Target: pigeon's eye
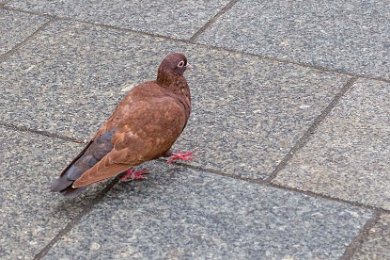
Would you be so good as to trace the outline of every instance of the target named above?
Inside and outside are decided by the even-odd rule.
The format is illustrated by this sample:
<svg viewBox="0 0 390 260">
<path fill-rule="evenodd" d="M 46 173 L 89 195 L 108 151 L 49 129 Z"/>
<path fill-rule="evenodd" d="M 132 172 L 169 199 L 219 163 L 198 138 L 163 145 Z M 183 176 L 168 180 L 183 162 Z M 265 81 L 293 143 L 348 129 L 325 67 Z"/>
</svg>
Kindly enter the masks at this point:
<svg viewBox="0 0 390 260">
<path fill-rule="evenodd" d="M 177 66 L 180 68 L 182 68 L 185 64 L 185 62 L 183 60 L 179 62 Z"/>
</svg>

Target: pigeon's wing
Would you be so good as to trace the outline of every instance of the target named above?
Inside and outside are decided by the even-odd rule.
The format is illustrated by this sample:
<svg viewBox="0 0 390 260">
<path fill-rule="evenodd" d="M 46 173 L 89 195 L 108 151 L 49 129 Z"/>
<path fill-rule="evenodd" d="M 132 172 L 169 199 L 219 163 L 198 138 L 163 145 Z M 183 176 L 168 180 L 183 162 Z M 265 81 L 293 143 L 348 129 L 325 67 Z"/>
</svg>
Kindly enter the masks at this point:
<svg viewBox="0 0 390 260">
<path fill-rule="evenodd" d="M 126 117 L 128 123 L 121 126 L 116 132 L 113 138 L 113 149 L 91 168 L 82 174 L 72 185 L 73 188 L 80 188 L 115 176 L 130 168 L 143 162 L 157 158 L 161 156 L 169 150 L 180 134 L 187 120 L 186 114 L 182 105 L 174 99 L 170 97 L 161 97 L 148 100 L 150 102 L 138 102 Z"/>
<path fill-rule="evenodd" d="M 74 190 L 71 188 L 73 182 L 81 176 L 83 172 L 84 172 L 90 168 L 103 158 L 108 152 L 112 150 L 113 145 L 111 141 L 114 131 L 115 130 L 111 130 L 101 134 L 90 141 L 86 146 L 80 153 L 62 172 L 59 178 L 54 181 L 51 186 L 51 191 L 56 191 L 61 192 L 65 194 L 69 193 Z"/>
<path fill-rule="evenodd" d="M 113 146 L 111 141 L 114 131 L 115 130 L 111 130 L 101 134 L 90 141 L 80 153 L 62 172 L 59 178 L 54 181 L 51 186 L 51 191 L 56 191 L 60 192 L 65 195 L 71 197 L 77 196 L 82 190 L 75 190 L 72 186 L 73 182 L 79 178 L 82 174 L 94 165 L 103 158 L 106 154 L 112 150 Z"/>
<path fill-rule="evenodd" d="M 59 178 L 54 181 L 51 186 L 51 191 L 56 192 L 60 192 L 64 195 L 71 197 L 76 196 L 80 193 L 80 191 L 72 187 L 73 182 L 79 178 L 84 173 L 91 168 L 113 149 L 114 145 L 112 140 L 119 127 L 123 124 L 123 121 L 130 112 L 129 109 L 129 104 L 137 103 L 137 100 L 133 97 L 142 86 L 141 84 L 128 93 L 128 94 L 117 106 L 113 113 L 99 129 L 93 138 L 73 161 L 62 171 Z"/>
</svg>

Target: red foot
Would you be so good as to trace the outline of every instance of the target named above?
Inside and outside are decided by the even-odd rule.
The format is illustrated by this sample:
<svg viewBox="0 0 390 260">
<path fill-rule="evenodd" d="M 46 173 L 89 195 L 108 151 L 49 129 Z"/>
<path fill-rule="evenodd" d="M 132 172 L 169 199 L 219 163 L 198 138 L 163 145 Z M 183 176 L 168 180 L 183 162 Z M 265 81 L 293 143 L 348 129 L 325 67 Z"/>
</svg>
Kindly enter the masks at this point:
<svg viewBox="0 0 390 260">
<path fill-rule="evenodd" d="M 137 171 L 136 171 L 132 168 L 128 170 L 120 177 L 120 180 L 121 182 L 125 182 L 133 180 L 142 180 L 146 178 L 146 177 L 142 175 L 150 173 L 147 171 L 149 170 L 144 169 Z"/>
<path fill-rule="evenodd" d="M 168 158 L 167 163 L 170 164 L 178 160 L 189 161 L 193 159 L 192 154 L 194 153 L 191 151 L 187 151 L 189 152 L 182 152 L 174 153 Z"/>
</svg>

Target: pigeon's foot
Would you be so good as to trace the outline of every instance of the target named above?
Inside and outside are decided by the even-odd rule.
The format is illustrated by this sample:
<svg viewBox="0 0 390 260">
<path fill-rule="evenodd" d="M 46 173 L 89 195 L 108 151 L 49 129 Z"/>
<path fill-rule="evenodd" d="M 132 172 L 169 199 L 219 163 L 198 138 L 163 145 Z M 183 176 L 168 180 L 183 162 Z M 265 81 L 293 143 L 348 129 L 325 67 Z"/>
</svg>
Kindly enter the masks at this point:
<svg viewBox="0 0 390 260">
<path fill-rule="evenodd" d="M 185 161 L 189 161 L 193 159 L 192 154 L 194 153 L 191 151 L 187 151 L 189 152 L 182 152 L 172 153 L 169 158 L 168 157 L 167 163 L 170 164 L 176 161 L 180 160 Z"/>
<path fill-rule="evenodd" d="M 137 171 L 132 168 L 130 168 L 130 169 L 123 173 L 123 174 L 120 178 L 120 182 L 125 182 L 135 180 L 142 180 L 147 178 L 143 175 L 149 173 L 148 170 L 144 169 L 139 170 Z"/>
</svg>

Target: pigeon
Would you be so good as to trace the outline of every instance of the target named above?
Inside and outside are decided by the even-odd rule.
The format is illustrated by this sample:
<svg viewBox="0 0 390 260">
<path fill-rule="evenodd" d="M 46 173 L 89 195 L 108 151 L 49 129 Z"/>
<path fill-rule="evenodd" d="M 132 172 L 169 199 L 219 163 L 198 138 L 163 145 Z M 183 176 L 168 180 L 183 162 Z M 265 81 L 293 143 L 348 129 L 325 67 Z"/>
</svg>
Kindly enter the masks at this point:
<svg viewBox="0 0 390 260">
<path fill-rule="evenodd" d="M 148 171 L 144 170 L 136 170 L 132 168 L 147 161 L 163 157 L 169 157 L 166 163 L 171 163 L 177 160 L 192 160 L 192 152 L 172 152 L 171 147 L 185 128 L 191 112 L 191 97 L 189 87 L 183 73 L 191 66 L 183 53 L 170 53 L 163 60 L 158 69 L 156 80 L 142 83 L 131 89 L 127 95 L 118 105 L 112 114 L 99 129 L 92 139 L 75 159 L 64 169 L 59 178 L 54 181 L 51 186 L 51 191 L 61 193 L 67 197 L 76 197 L 90 185 L 122 174 L 121 181 L 136 180 L 141 180 Z"/>
</svg>

